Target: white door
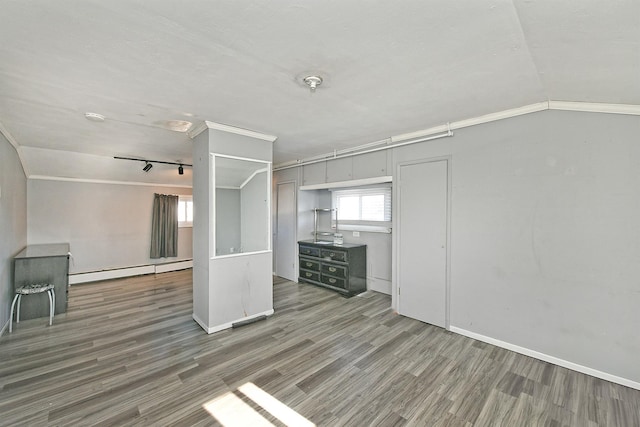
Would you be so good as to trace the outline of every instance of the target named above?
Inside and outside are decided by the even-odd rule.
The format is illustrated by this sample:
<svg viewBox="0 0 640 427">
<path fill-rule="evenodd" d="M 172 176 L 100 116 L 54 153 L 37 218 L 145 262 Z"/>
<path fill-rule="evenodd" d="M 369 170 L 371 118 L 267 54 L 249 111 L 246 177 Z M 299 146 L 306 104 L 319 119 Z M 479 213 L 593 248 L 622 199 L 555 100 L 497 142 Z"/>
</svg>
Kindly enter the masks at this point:
<svg viewBox="0 0 640 427">
<path fill-rule="evenodd" d="M 294 281 L 296 280 L 295 269 L 296 250 L 295 231 L 296 206 L 295 195 L 295 182 L 277 184 L 277 211 L 275 259 L 276 259 L 276 275 Z"/>
<path fill-rule="evenodd" d="M 398 308 L 400 314 L 441 327 L 446 327 L 447 303 L 446 299 L 447 259 L 448 178 L 448 160 L 438 160 L 403 165 L 399 166 L 399 204 L 397 212 L 399 216 L 398 259 L 399 300 Z"/>
</svg>

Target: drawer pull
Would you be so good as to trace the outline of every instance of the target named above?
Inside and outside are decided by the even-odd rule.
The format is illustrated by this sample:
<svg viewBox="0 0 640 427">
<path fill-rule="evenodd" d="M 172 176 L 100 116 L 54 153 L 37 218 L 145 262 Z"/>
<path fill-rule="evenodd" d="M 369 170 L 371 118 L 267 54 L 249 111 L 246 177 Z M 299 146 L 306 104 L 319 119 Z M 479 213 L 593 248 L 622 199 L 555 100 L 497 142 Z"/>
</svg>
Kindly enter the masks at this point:
<svg viewBox="0 0 640 427">
<path fill-rule="evenodd" d="M 312 273 L 306 272 L 305 275 L 307 277 L 312 277 Z"/>
<path fill-rule="evenodd" d="M 332 278 L 329 278 L 329 282 L 333 284 L 335 284 L 337 280 Z"/>
<path fill-rule="evenodd" d="M 312 263 L 308 262 L 305 263 L 307 267 L 311 267 L 314 265 Z"/>
<path fill-rule="evenodd" d="M 334 267 L 330 267 L 327 269 L 331 272 L 335 272 L 338 270 Z"/>
<path fill-rule="evenodd" d="M 332 253 L 331 251 L 330 256 L 332 259 L 335 255 L 335 253 L 333 252 Z"/>
</svg>

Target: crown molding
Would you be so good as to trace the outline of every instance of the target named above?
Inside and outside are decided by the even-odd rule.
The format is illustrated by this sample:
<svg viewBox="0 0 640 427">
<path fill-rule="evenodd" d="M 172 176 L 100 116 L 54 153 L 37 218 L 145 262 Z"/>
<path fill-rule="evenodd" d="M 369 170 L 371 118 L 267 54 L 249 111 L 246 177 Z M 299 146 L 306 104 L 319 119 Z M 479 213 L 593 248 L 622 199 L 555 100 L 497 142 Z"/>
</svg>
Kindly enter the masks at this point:
<svg viewBox="0 0 640 427">
<path fill-rule="evenodd" d="M 32 175 L 27 178 L 34 180 L 57 181 L 98 184 L 109 184 L 120 185 L 141 186 L 160 187 L 179 188 L 185 188 L 192 189 L 192 185 L 171 184 L 139 182 L 135 182 L 111 180 L 89 179 L 79 178 L 61 177 L 41 175 Z"/>
<path fill-rule="evenodd" d="M 277 138 L 276 136 L 269 135 L 253 131 L 232 126 L 209 121 L 204 121 L 188 132 L 188 136 L 193 139 L 199 135 L 199 134 L 208 129 L 212 129 L 235 134 L 241 135 L 270 142 L 274 142 Z"/>
<path fill-rule="evenodd" d="M 2 123 L 0 123 L 0 132 L 14 148 L 17 154 L 25 175 L 28 179 L 29 175 L 28 170 L 25 159 L 24 159 L 21 147 L 15 139 L 7 129 L 6 129 Z"/>
<path fill-rule="evenodd" d="M 583 112 L 591 112 L 628 115 L 640 115 L 640 105 L 626 104 L 619 104 L 597 103 L 583 102 L 561 101 L 549 101 L 549 110 L 556 110 L 572 111 Z"/>
</svg>

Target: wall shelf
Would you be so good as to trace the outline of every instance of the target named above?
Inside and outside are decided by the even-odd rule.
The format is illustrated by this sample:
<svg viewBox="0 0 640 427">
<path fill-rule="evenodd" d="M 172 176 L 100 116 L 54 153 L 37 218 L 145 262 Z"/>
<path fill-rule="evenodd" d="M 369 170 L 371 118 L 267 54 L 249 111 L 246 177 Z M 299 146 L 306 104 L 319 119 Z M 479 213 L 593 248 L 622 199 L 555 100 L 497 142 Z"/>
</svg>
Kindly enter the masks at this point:
<svg viewBox="0 0 640 427">
<path fill-rule="evenodd" d="M 318 241 L 318 236 L 332 236 L 336 233 L 338 233 L 338 224 L 337 209 L 325 208 L 316 208 L 312 210 L 314 213 L 314 222 L 313 239 L 314 243 Z M 328 213 L 331 215 L 330 222 L 330 228 L 331 226 L 331 221 L 333 221 L 333 214 L 335 211 L 335 231 L 318 231 L 319 215 L 323 213 Z"/>
</svg>

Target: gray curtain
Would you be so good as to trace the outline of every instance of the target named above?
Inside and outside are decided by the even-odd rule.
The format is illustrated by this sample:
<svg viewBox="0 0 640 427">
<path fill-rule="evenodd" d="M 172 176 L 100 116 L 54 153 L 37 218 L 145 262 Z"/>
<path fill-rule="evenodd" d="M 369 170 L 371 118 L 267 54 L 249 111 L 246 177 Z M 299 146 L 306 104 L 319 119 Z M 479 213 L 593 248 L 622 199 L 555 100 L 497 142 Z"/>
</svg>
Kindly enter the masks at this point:
<svg viewBox="0 0 640 427">
<path fill-rule="evenodd" d="M 177 257 L 178 227 L 178 195 L 173 195 L 154 194 L 152 225 L 151 242 L 150 258 Z"/>
</svg>

